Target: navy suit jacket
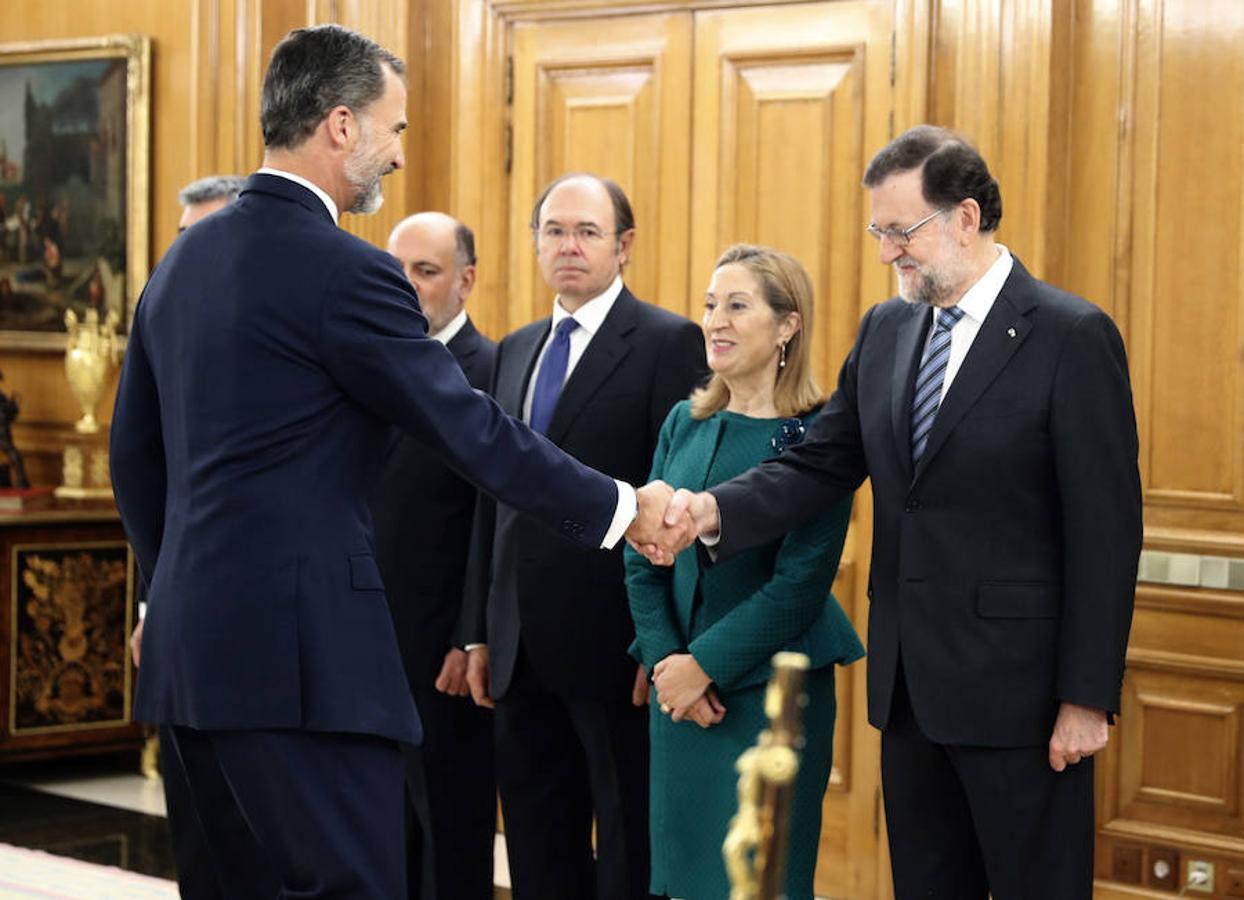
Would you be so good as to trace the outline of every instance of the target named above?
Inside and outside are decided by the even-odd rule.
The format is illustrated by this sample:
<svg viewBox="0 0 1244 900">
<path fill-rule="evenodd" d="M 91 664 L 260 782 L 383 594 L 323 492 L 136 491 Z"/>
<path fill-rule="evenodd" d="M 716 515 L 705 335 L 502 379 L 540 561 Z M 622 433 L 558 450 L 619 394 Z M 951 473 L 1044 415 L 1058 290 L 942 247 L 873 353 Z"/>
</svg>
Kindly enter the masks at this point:
<svg viewBox="0 0 1244 900">
<path fill-rule="evenodd" d="M 928 307 L 893 298 L 866 313 L 833 395 L 801 444 L 713 491 L 722 514 L 721 556 L 774 538 L 824 510 L 870 478 L 874 497 L 874 533 L 869 585 L 868 670 L 869 719 L 878 728 L 886 727 L 900 654 L 914 713 L 925 734 L 940 743 L 991 746 L 1043 745 L 1048 740 L 1060 700 L 1117 712 L 1142 533 L 1137 435 L 1124 344 L 1112 320 L 1090 303 L 1037 280 L 1017 261 L 945 396 L 918 467 L 913 468 L 910 450 L 910 399 L 930 320 Z"/>
<path fill-rule="evenodd" d="M 636 664 L 627 651 L 635 636 L 625 586 L 621 547 L 609 553 L 586 553 L 531 528 L 521 509 L 484 501 L 475 526 L 465 603 L 463 643 L 485 641 L 489 644 L 491 695 L 503 698 L 509 687 L 521 641 L 532 667 L 546 685 L 566 697 L 616 700 L 630 698 Z M 686 397 L 707 371 L 702 329 L 685 318 L 640 301 L 624 288 L 567 380 L 547 429 L 549 439 L 584 463 L 632 484 L 646 481 L 661 426 L 674 403 Z M 549 316 L 506 336 L 498 347 L 493 394 L 506 412 L 520 417 L 534 366 L 552 325 Z"/>
<path fill-rule="evenodd" d="M 455 638 L 454 630 L 460 613 L 473 516 L 478 491 L 416 439 L 403 435 L 395 444 L 370 501 L 376 533 L 376 556 L 385 585 L 401 653 L 411 686 L 431 687 Z M 472 386 L 486 391 L 490 386 L 497 344 L 482 335 L 469 320 L 447 345 Z"/>
<path fill-rule="evenodd" d="M 617 487 L 504 414 L 487 396 L 472 389 L 448 350 L 428 337 L 415 293 L 393 257 L 339 229 L 314 193 L 280 176 L 252 175 L 237 201 L 181 235 L 153 273 L 136 310 L 112 423 L 111 456 L 116 503 L 151 594 L 135 706 L 136 719 L 208 729 L 282 728 L 365 733 L 414 742 L 421 735 L 377 568 L 367 499 L 396 423 L 481 487 L 588 549 L 601 543 L 616 507 Z"/>
</svg>

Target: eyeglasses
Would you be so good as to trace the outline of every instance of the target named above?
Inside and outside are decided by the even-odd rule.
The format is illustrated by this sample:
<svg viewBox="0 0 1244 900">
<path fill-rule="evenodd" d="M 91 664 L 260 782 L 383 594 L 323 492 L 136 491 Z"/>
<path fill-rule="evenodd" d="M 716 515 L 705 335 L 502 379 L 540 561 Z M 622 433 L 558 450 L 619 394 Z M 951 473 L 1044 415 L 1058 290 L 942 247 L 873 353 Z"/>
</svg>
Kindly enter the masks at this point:
<svg viewBox="0 0 1244 900">
<path fill-rule="evenodd" d="M 913 234 L 924 225 L 940 214 L 951 211 L 949 208 L 942 208 L 935 211 L 910 227 L 904 229 L 892 228 L 881 228 L 871 223 L 866 227 L 866 231 L 877 240 L 887 239 L 896 247 L 906 247 L 910 242 Z"/>
<path fill-rule="evenodd" d="M 537 238 L 541 244 L 550 245 L 560 244 L 567 236 L 572 236 L 576 244 L 580 246 L 591 246 L 618 232 L 605 232 L 594 226 L 582 225 L 572 229 L 553 224 L 548 224 L 537 230 Z"/>
</svg>

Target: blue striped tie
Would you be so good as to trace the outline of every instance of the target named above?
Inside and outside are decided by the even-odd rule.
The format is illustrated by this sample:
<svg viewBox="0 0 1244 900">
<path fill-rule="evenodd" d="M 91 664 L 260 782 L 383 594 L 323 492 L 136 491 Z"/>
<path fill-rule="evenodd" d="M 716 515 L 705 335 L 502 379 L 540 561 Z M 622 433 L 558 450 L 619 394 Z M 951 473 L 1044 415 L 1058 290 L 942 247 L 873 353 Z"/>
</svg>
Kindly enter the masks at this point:
<svg viewBox="0 0 1244 900">
<path fill-rule="evenodd" d="M 930 432 L 940 405 L 943 382 L 950 355 L 951 331 L 956 323 L 963 317 L 964 311 L 956 306 L 938 310 L 934 332 L 927 348 L 917 376 L 913 398 L 911 425 L 911 448 L 913 465 L 918 464 L 925 450 Z"/>
</svg>

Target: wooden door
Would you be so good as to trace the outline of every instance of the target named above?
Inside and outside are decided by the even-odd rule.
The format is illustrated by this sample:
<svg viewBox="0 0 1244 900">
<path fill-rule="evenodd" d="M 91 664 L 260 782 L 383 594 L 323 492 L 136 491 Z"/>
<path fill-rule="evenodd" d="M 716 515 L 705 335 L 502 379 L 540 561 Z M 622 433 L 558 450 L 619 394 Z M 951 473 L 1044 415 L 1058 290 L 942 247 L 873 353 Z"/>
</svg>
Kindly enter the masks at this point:
<svg viewBox="0 0 1244 900">
<path fill-rule="evenodd" d="M 637 239 L 625 276 L 628 285 L 639 298 L 680 310 L 685 304 L 690 137 L 690 14 L 669 14 L 604 17 L 556 22 L 519 20 L 512 28 L 513 106 L 511 117 L 513 157 L 510 183 L 509 312 L 511 328 L 549 313 L 552 297 L 535 264 L 534 246 L 526 225 L 535 197 L 554 177 L 569 171 L 588 171 L 616 180 L 631 199 L 637 222 Z"/>
<path fill-rule="evenodd" d="M 817 293 L 812 345 L 815 370 L 823 388 L 831 389 L 865 308 L 889 295 L 889 276 L 863 232 L 868 215 L 861 179 L 868 157 L 887 141 L 892 102 L 891 67 L 892 4 L 888 2 L 828 2 L 802 5 L 702 11 L 695 15 L 694 123 L 689 314 L 694 316 L 719 251 L 735 241 L 759 242 L 791 253 L 807 266 Z M 839 898 L 884 896 L 890 887 L 882 856 L 877 733 L 865 722 L 864 664 L 840 671 L 834 771 L 826 797 L 816 886 L 818 895 Z M 867 492 L 862 490 L 834 592 L 862 633 L 866 623 L 867 536 L 871 529 Z"/>
</svg>

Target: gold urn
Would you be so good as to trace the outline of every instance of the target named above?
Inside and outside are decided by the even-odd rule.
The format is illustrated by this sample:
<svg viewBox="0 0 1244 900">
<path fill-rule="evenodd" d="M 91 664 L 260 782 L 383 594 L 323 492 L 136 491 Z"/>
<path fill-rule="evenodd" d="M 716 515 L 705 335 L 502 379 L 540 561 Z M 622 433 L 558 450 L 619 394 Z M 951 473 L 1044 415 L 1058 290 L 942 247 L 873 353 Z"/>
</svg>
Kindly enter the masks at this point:
<svg viewBox="0 0 1244 900">
<path fill-rule="evenodd" d="M 65 360 L 65 370 L 70 387 L 84 414 L 75 424 L 74 430 L 79 437 L 71 441 L 64 451 L 62 485 L 55 491 L 58 497 L 72 499 L 107 499 L 112 497 L 108 463 L 107 436 L 94 415 L 120 354 L 116 333 L 120 318 L 115 310 L 109 312 L 101 324 L 97 309 L 88 309 L 82 322 L 72 309 L 65 314 L 68 339 Z"/>
</svg>

